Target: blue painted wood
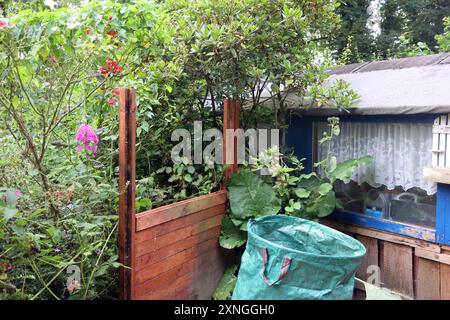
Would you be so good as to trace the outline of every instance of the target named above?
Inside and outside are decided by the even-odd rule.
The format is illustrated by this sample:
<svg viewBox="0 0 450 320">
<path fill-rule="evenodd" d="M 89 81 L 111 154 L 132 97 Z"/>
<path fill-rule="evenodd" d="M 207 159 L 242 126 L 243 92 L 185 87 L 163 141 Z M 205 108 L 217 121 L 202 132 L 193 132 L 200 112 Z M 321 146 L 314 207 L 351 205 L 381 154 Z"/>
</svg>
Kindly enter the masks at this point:
<svg viewBox="0 0 450 320">
<path fill-rule="evenodd" d="M 438 183 L 437 193 L 436 214 L 436 235 L 438 243 L 443 244 L 450 245 L 450 185 Z"/>
<path fill-rule="evenodd" d="M 409 225 L 394 221 L 390 220 L 376 218 L 362 214 L 344 211 L 337 210 L 329 217 L 332 219 L 337 221 L 356 225 L 366 227 L 382 230 L 402 235 L 416 238 L 432 242 L 436 242 L 436 232 L 435 230 L 422 227 Z"/>
<path fill-rule="evenodd" d="M 286 137 L 286 143 L 288 147 L 293 147 L 295 156 L 296 156 L 300 159 L 305 158 L 303 164 L 305 168 L 305 173 L 309 173 L 312 172 L 313 166 L 312 160 L 313 140 L 313 123 L 312 119 L 308 117 L 303 118 L 299 118 L 295 117 L 289 126 Z"/>
</svg>

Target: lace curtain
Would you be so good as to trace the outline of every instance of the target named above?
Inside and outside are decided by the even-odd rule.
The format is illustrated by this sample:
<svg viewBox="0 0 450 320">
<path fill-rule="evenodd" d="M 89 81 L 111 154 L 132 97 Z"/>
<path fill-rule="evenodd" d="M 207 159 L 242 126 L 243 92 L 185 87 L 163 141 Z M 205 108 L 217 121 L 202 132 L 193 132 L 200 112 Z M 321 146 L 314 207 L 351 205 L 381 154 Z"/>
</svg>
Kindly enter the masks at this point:
<svg viewBox="0 0 450 320">
<path fill-rule="evenodd" d="M 431 165 L 432 130 L 432 124 L 398 123 L 370 123 L 342 122 L 340 125 L 341 131 L 339 136 L 334 138 L 331 144 L 331 154 L 337 157 L 338 162 L 370 155 L 374 158 L 372 164 L 359 167 L 354 173 L 351 179 L 359 183 L 366 182 L 375 187 L 386 185 L 389 190 L 393 189 L 397 186 L 402 186 L 404 190 L 414 187 L 419 187 L 424 190 L 430 195 L 436 192 L 436 184 L 422 179 L 422 171 L 424 167 Z M 318 145 L 318 156 L 319 160 L 326 158 L 327 145 Z M 327 123 L 318 123 L 318 136 L 322 137 L 323 132 L 328 130 Z"/>
</svg>

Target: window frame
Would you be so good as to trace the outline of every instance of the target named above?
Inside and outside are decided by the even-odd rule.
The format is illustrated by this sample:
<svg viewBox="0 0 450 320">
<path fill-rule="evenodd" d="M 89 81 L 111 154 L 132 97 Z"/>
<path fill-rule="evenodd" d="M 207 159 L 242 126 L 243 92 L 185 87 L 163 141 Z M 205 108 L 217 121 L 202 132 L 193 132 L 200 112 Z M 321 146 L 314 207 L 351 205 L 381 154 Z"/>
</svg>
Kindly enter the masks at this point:
<svg viewBox="0 0 450 320">
<path fill-rule="evenodd" d="M 437 184 L 436 205 L 436 225 L 434 229 L 411 225 L 395 221 L 363 215 L 364 214 L 341 210 L 337 210 L 328 218 L 336 221 L 351 224 L 363 227 L 371 228 L 441 244 L 450 245 L 450 185 L 439 183 Z M 305 158 L 304 165 L 306 172 L 313 172 L 313 164 L 317 155 L 315 148 L 317 139 L 317 132 L 315 123 L 327 121 L 328 116 L 301 116 L 299 117 L 291 118 L 286 141 L 287 145 L 294 148 L 294 152 L 298 158 Z M 413 115 L 376 115 L 372 116 L 362 115 L 345 115 L 339 116 L 340 122 L 363 122 L 372 123 L 376 122 L 391 123 L 422 123 L 433 124 L 435 118 L 441 114 L 415 114 Z"/>
</svg>

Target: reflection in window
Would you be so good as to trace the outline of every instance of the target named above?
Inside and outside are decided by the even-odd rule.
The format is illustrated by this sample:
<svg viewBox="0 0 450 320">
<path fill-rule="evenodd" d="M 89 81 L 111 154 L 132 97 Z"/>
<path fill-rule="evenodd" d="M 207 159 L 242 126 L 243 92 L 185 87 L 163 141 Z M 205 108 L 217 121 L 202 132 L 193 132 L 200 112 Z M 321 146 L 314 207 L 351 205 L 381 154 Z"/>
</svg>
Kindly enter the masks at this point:
<svg viewBox="0 0 450 320">
<path fill-rule="evenodd" d="M 432 124 L 412 123 L 373 123 L 341 122 L 341 134 L 333 140 L 330 146 L 316 145 L 317 162 L 324 159 L 329 147 L 332 155 L 336 156 L 338 162 L 362 157 L 368 155 L 373 156 L 373 164 L 358 168 L 349 181 L 337 181 L 334 186 L 337 197 L 341 200 L 345 210 L 364 214 L 368 216 L 392 220 L 404 223 L 426 227 L 435 228 L 436 184 L 422 180 L 422 168 L 431 165 Z M 317 134 L 319 139 L 327 128 L 327 123 L 316 123 Z"/>
<path fill-rule="evenodd" d="M 381 186 L 376 188 L 364 182 L 360 185 L 353 181 L 346 183 L 342 181 L 337 181 L 334 186 L 336 195 L 340 200 L 343 207 L 346 211 L 359 212 L 374 217 L 398 221 L 403 223 L 421 226 L 425 227 L 434 228 L 436 216 L 435 212 L 436 194 L 429 195 L 423 190 L 419 188 L 412 188 L 405 191 L 400 185 L 389 191 L 386 186 Z"/>
</svg>

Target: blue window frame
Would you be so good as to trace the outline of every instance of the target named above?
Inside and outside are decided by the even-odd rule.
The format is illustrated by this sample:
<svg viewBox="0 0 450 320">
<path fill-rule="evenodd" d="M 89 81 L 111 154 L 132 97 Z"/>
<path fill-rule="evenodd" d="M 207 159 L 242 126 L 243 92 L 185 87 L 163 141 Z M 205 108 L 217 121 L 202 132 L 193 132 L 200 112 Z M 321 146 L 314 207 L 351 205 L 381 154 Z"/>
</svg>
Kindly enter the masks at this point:
<svg viewBox="0 0 450 320">
<path fill-rule="evenodd" d="M 358 213 L 346 211 L 336 211 L 330 217 L 331 219 L 360 226 L 382 230 L 397 234 L 403 235 L 441 244 L 450 245 L 450 185 L 442 184 L 438 184 L 436 200 L 436 225 L 435 229 L 428 228 L 406 224 L 401 222 L 378 218 Z M 315 141 L 313 126 L 314 122 L 320 122 L 327 121 L 327 117 L 322 117 L 312 116 L 308 117 L 292 116 L 289 122 L 289 128 L 286 138 L 286 142 L 288 146 L 293 148 L 297 157 L 301 158 L 305 158 L 304 164 L 306 172 L 311 172 L 313 168 L 314 148 Z M 434 114 L 417 114 L 415 115 L 385 115 L 373 116 L 347 115 L 339 116 L 341 122 L 366 122 L 371 123 L 375 122 L 392 123 L 432 123 L 438 115 Z"/>
</svg>

